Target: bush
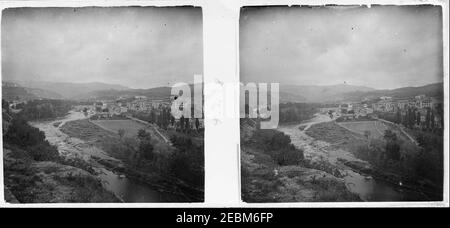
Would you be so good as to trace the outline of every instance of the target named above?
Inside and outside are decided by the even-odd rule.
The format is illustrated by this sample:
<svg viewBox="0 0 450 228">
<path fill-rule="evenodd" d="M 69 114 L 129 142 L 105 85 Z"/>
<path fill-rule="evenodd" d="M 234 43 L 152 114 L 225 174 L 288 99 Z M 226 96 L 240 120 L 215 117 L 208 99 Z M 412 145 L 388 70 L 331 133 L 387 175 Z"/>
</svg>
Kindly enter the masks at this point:
<svg viewBox="0 0 450 228">
<path fill-rule="evenodd" d="M 58 151 L 56 147 L 49 144 L 45 139 L 45 134 L 37 128 L 30 126 L 24 118 L 18 116 L 12 120 L 11 124 L 8 128 L 8 131 L 4 137 L 5 142 L 18 146 L 26 151 L 34 160 L 39 161 L 54 161 L 59 159 L 59 155 Z"/>
<path fill-rule="evenodd" d="M 176 147 L 176 151 L 172 153 L 169 159 L 169 164 L 172 175 L 180 179 L 199 187 L 202 187 L 204 184 L 204 162 L 203 143 L 194 143 L 192 139 L 188 136 L 183 135 L 179 136 L 173 135 L 171 138 L 172 144 Z"/>
<path fill-rule="evenodd" d="M 34 160 L 39 161 L 55 161 L 59 159 L 60 157 L 56 147 L 43 143 L 32 146 L 31 146 L 26 149 L 31 156 L 32 156 Z"/>
<path fill-rule="evenodd" d="M 298 165 L 304 158 L 303 151 L 298 149 L 292 144 L 290 137 L 281 132 L 271 129 L 262 129 L 256 131 L 252 137 L 251 140 L 256 146 L 262 149 L 265 153 L 270 155 L 273 160 L 280 166 L 291 165 Z"/>
<path fill-rule="evenodd" d="M 303 155 L 303 151 L 295 149 L 286 148 L 273 151 L 271 155 L 273 159 L 278 165 L 282 166 L 293 165 L 297 165 L 304 159 Z"/>
</svg>

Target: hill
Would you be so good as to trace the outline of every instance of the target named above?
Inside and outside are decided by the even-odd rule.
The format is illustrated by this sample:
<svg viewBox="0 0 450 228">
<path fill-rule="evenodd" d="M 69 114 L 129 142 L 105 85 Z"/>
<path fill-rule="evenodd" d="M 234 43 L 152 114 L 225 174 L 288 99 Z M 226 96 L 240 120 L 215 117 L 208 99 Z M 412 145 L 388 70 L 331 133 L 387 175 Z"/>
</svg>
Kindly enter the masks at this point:
<svg viewBox="0 0 450 228">
<path fill-rule="evenodd" d="M 325 86 L 307 85 L 292 85 L 280 84 L 280 99 L 281 103 L 292 102 L 331 102 L 338 101 L 343 99 L 343 94 L 354 92 L 365 92 L 374 91 L 374 89 L 372 88 L 360 86 L 356 86 L 344 84 L 336 85 Z"/>
<path fill-rule="evenodd" d="M 417 87 L 405 87 L 389 90 L 377 90 L 365 92 L 352 92 L 343 94 L 343 98 L 347 100 L 359 100 L 363 97 L 370 98 L 374 98 L 382 96 L 390 96 L 394 98 L 404 98 L 413 97 L 419 95 L 425 95 L 431 97 L 443 97 L 443 83 L 436 83 Z"/>
<path fill-rule="evenodd" d="M 443 83 L 436 83 L 417 87 L 405 87 L 389 90 L 377 90 L 372 88 L 360 86 L 346 85 L 318 86 L 287 85 L 280 85 L 280 103 L 295 102 L 300 103 L 304 102 L 309 103 L 315 103 L 347 101 L 359 101 L 363 98 L 373 99 L 382 96 L 390 96 L 394 98 L 405 98 L 417 96 L 422 94 L 431 97 L 443 97 Z"/>
<path fill-rule="evenodd" d="M 157 88 L 143 89 L 136 89 L 118 90 L 114 89 L 104 90 L 93 91 L 80 96 L 81 99 L 115 99 L 121 97 L 125 97 L 142 96 L 151 97 L 155 99 L 168 99 L 170 96 L 171 88 L 169 87 L 155 87 Z"/>
<path fill-rule="evenodd" d="M 8 83 L 13 83 L 22 87 L 31 88 L 35 90 L 33 91 L 41 94 L 41 95 L 45 94 L 47 96 L 58 96 L 55 94 L 59 94 L 60 98 L 69 99 L 76 99 L 80 96 L 94 91 L 105 90 L 109 90 L 111 89 L 120 91 L 130 89 L 127 87 L 119 85 L 102 83 L 98 82 L 84 83 L 78 83 L 56 82 L 32 81 L 13 81 Z"/>
</svg>

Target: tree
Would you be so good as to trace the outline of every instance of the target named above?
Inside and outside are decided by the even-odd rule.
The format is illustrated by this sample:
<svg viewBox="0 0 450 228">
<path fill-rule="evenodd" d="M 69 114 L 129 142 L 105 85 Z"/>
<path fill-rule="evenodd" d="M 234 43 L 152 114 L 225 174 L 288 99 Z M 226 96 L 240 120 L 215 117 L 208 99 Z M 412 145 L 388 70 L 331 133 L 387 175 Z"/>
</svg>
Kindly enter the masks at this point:
<svg viewBox="0 0 450 228">
<path fill-rule="evenodd" d="M 435 118 L 434 113 L 435 112 L 431 111 L 430 122 L 430 128 L 433 129 L 434 129 L 435 125 Z"/>
<path fill-rule="evenodd" d="M 416 116 L 415 111 L 414 109 L 410 109 L 410 113 L 408 122 L 408 126 L 409 128 L 413 128 L 416 121 Z"/>
<path fill-rule="evenodd" d="M 199 129 L 199 124 L 200 126 L 199 120 L 197 117 L 195 120 L 195 125 L 197 132 Z"/>
<path fill-rule="evenodd" d="M 396 134 L 390 130 L 385 130 L 385 133 L 383 138 L 386 140 L 386 147 L 385 147 L 387 158 L 390 159 L 397 161 L 399 161 L 401 156 L 400 151 L 400 146 L 398 140 L 398 138 Z"/>
<path fill-rule="evenodd" d="M 188 132 L 190 131 L 190 119 L 189 118 L 185 118 L 185 131 Z"/>
<path fill-rule="evenodd" d="M 152 110 L 150 114 L 150 119 L 151 123 L 155 123 L 156 122 L 155 118 L 156 119 L 154 110 Z"/>
<path fill-rule="evenodd" d="M 369 139 L 371 135 L 371 132 L 367 130 L 364 131 L 364 137 L 365 135 L 366 139 Z"/>
<path fill-rule="evenodd" d="M 393 141 L 397 140 L 397 135 L 395 133 L 388 129 L 389 130 L 385 130 L 383 138 L 387 141 Z"/>
<path fill-rule="evenodd" d="M 171 126 L 174 126 L 175 122 L 175 119 L 171 114 L 170 119 Z"/>
<path fill-rule="evenodd" d="M 431 125 L 431 112 L 430 108 L 427 108 L 426 119 L 425 125 L 427 129 L 430 129 Z"/>
<path fill-rule="evenodd" d="M 396 113 L 396 123 L 399 124 L 401 123 L 401 114 L 399 108 Z"/>
<path fill-rule="evenodd" d="M 184 131 L 184 118 L 185 120 L 184 116 L 181 116 L 179 123 L 180 123 L 180 130 L 183 131 Z"/>
<path fill-rule="evenodd" d="M 118 134 L 120 138 L 121 140 L 125 134 L 125 130 L 124 129 L 120 129 L 118 130 Z"/>
<path fill-rule="evenodd" d="M 150 133 L 146 132 L 145 129 L 139 129 L 138 132 L 137 136 L 139 140 L 147 140 L 145 139 L 149 140 L 151 136 L 150 137 Z"/>
<path fill-rule="evenodd" d="M 141 140 L 141 142 L 139 144 L 139 153 L 142 155 L 140 156 L 148 160 L 153 160 L 154 158 L 155 157 L 153 152 L 154 148 L 150 140 L 148 139 L 144 139 L 146 140 Z"/>
<path fill-rule="evenodd" d="M 416 119 L 416 123 L 419 127 L 421 123 L 421 114 L 419 110 L 417 113 Z"/>
</svg>

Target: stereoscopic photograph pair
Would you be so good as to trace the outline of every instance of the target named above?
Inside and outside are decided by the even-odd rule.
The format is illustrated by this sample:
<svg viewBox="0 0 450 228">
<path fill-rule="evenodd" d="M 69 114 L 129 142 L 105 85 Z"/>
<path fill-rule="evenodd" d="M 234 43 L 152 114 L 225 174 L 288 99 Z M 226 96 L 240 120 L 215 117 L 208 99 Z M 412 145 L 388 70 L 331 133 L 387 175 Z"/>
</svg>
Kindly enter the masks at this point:
<svg viewBox="0 0 450 228">
<path fill-rule="evenodd" d="M 427 5 L 339 5 L 304 6 L 248 6 L 240 8 L 239 27 L 239 77 L 241 102 L 240 133 L 240 197 L 243 203 L 344 202 L 423 202 L 443 200 L 444 185 L 444 80 L 443 13 L 441 6 Z M 202 7 L 187 6 L 165 7 L 19 7 L 3 8 L 1 20 L 2 127 L 4 198 L 10 204 L 50 203 L 176 203 L 205 202 L 205 136 L 208 132 L 203 105 L 209 97 L 203 95 L 204 62 L 203 23 Z"/>
</svg>

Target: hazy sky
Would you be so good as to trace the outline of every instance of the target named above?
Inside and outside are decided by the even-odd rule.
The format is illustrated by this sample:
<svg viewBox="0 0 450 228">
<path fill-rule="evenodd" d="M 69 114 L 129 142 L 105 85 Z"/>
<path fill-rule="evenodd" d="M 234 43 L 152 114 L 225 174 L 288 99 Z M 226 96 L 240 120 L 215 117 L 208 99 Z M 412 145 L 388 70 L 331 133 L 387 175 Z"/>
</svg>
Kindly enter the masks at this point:
<svg viewBox="0 0 450 228">
<path fill-rule="evenodd" d="M 396 88 L 406 86 L 416 86 L 443 81 L 442 17 L 440 7 L 422 6 L 372 6 L 371 8 L 363 7 L 278 7 L 252 8 L 242 11 L 240 25 L 240 57 L 241 81 L 248 82 L 275 82 L 305 85 L 325 85 L 345 83 L 380 88 Z"/>
<path fill-rule="evenodd" d="M 3 11 L 2 26 L 2 72 L 4 80 L 34 80 L 68 82 L 101 82 L 119 84 L 135 88 L 145 88 L 168 85 L 178 82 L 192 82 L 195 74 L 203 74 L 202 19 L 202 13 L 200 8 L 187 7 L 156 8 L 152 7 L 96 8 L 29 8 L 7 9 Z"/>
</svg>

